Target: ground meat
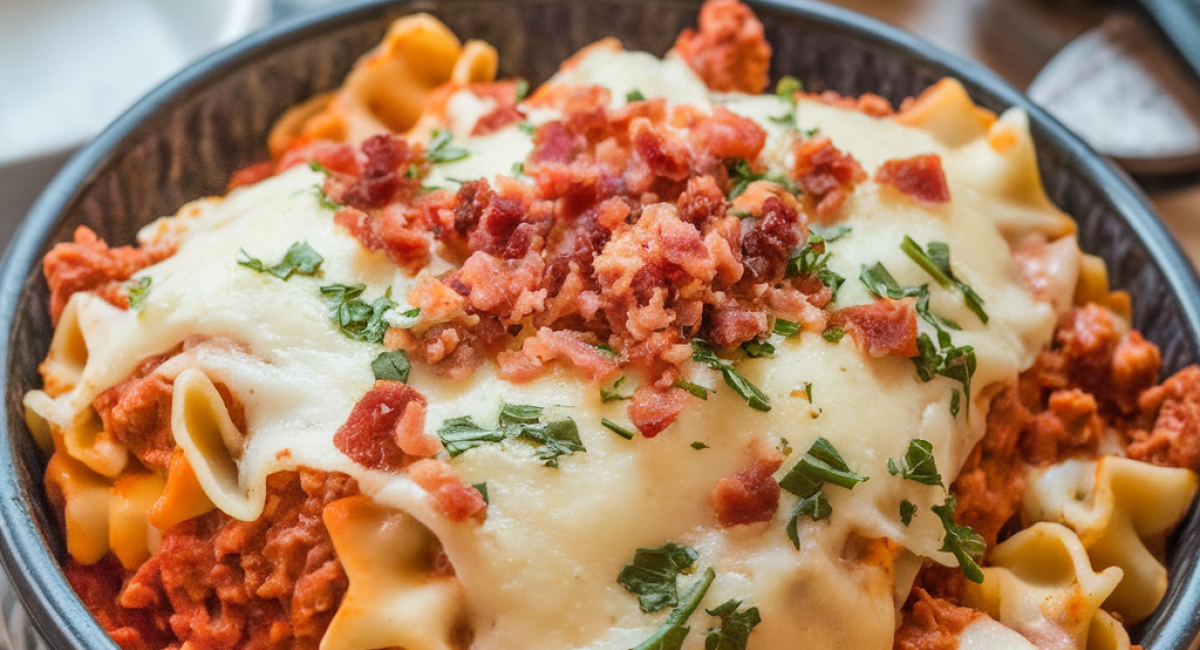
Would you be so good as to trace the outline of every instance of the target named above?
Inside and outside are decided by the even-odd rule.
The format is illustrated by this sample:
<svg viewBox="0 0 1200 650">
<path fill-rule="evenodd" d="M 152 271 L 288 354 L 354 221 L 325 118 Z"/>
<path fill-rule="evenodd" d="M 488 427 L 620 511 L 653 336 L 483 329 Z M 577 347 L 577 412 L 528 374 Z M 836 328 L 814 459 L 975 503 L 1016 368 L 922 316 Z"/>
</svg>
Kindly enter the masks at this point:
<svg viewBox="0 0 1200 650">
<path fill-rule="evenodd" d="M 918 587 L 912 593 L 903 613 L 903 618 L 894 638 L 893 650 L 958 650 L 960 634 L 971 622 L 984 614 L 977 610 L 961 607 L 942 599 L 933 597 Z"/>
<path fill-rule="evenodd" d="M 764 37 L 763 27 L 750 8 L 735 0 L 710 0 L 702 6 L 699 19 L 699 31 L 685 29 L 677 39 L 674 49 L 701 77 L 712 90 L 723 92 L 761 93 L 767 87 L 771 50 Z"/>
<path fill-rule="evenodd" d="M 157 650 L 175 646 L 177 640 L 169 624 L 170 611 L 164 608 L 148 609 L 123 607 L 118 600 L 126 574 L 125 569 L 111 552 L 94 565 L 83 565 L 69 558 L 65 567 L 66 578 L 87 609 L 93 614 L 101 626 L 123 650 Z"/>
<path fill-rule="evenodd" d="M 50 313 L 52 322 L 56 324 L 70 297 L 78 291 L 95 291 L 126 281 L 139 270 L 171 256 L 174 252 L 174 246 L 150 246 L 142 248 L 125 247 L 111 248 L 104 242 L 99 240 L 94 232 L 85 226 L 80 226 L 75 230 L 73 242 L 56 244 L 43 260 L 43 271 L 50 288 Z M 117 290 L 101 291 L 101 296 L 120 308 L 128 308 L 128 293 Z"/>
<path fill-rule="evenodd" d="M 1149 434 L 1139 430 L 1133 432 L 1133 439 L 1126 450 L 1129 457 L 1158 465 L 1188 468 L 1200 472 L 1200 367 L 1190 366 L 1170 377 L 1160 386 L 1152 388 L 1142 393 L 1141 406 L 1145 412 L 1157 412 L 1153 427 Z"/>
<path fill-rule="evenodd" d="M 169 629 L 142 647 L 132 643 L 123 647 L 178 648 L 224 650 L 235 647 L 259 650 L 316 649 L 347 588 L 347 580 L 322 523 L 321 512 L 330 502 L 358 493 L 357 484 L 345 475 L 304 470 L 271 474 L 267 482 L 268 494 L 263 514 L 254 522 L 241 522 L 217 511 L 177 524 L 163 533 L 161 548 L 133 575 L 115 598 L 110 594 L 88 606 L 116 639 L 130 635 L 120 627 L 126 620 L 169 621 Z M 161 629 L 152 625 L 136 627 L 142 635 Z M 117 576 L 109 585 L 121 583 Z"/>
</svg>

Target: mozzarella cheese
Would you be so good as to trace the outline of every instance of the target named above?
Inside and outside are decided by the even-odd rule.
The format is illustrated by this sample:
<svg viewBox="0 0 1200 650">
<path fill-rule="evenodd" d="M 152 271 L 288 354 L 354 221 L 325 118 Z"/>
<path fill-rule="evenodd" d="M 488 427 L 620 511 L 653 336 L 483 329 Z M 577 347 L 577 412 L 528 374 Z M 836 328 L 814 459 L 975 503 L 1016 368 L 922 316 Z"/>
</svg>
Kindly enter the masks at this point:
<svg viewBox="0 0 1200 650">
<path fill-rule="evenodd" d="M 85 349 L 73 388 L 55 397 L 33 390 L 25 404 L 61 432 L 79 427 L 97 394 L 127 378 L 143 359 L 186 346 L 157 372 L 193 382 L 198 373 L 227 387 L 246 408 L 247 434 L 229 472 L 198 472 L 202 486 L 216 505 L 238 519 L 254 519 L 262 510 L 267 474 L 300 466 L 349 473 L 376 502 L 403 513 L 435 534 L 454 566 L 476 650 L 619 649 L 641 644 L 662 623 L 668 611 L 648 615 L 614 579 L 636 549 L 672 541 L 693 547 L 717 577 L 701 606 L 711 608 L 733 597 L 759 608 L 763 622 L 754 630 L 754 648 L 890 648 L 896 618 L 922 557 L 952 565 L 954 557 L 939 550 L 945 530 L 929 508 L 945 500 L 944 490 L 889 475 L 886 460 L 902 458 L 911 439 L 928 440 L 947 484 L 984 432 L 988 398 L 1028 366 L 1053 333 L 1054 308 L 1030 295 L 1010 256 L 1009 240 L 1061 218 L 1041 192 L 1024 116 L 1013 110 L 998 123 L 1016 134 L 1018 144 L 999 151 L 982 139 L 952 148 L 927 131 L 802 99 L 796 110 L 799 129 L 818 129 L 872 173 L 884 160 L 928 153 L 941 155 L 953 201 L 940 209 L 927 209 L 869 181 L 859 184 L 844 206 L 850 233 L 830 245 L 832 269 L 847 279 L 836 304 L 845 307 L 873 300 L 859 280 L 860 268 L 882 262 L 902 285 L 930 284 L 932 309 L 962 325 L 954 344 L 973 346 L 978 362 L 968 408 L 951 416 L 950 400 L 957 383 L 942 377 L 922 384 L 908 358 L 868 358 L 848 336 L 834 345 L 813 333 L 775 340 L 776 358 L 741 360 L 737 368 L 771 398 L 771 412 L 752 411 L 712 370 L 693 363 L 688 380 L 711 389 L 708 401 L 696 401 L 658 438 L 623 440 L 601 425 L 602 417 L 624 422 L 624 405 L 601 402 L 597 386 L 562 368 L 526 384 L 505 383 L 490 362 L 465 381 L 448 382 L 414 368 L 409 384 L 428 398 L 426 430 L 433 435 L 446 419 L 467 415 L 489 426 L 504 402 L 546 406 L 548 415 L 574 418 L 587 452 L 561 457 L 559 469 L 546 468 L 523 443 L 484 445 L 449 461 L 468 483 L 487 482 L 491 505 L 483 524 L 448 521 L 406 475 L 364 469 L 334 448 L 332 436 L 373 382 L 371 361 L 382 349 L 341 335 L 318 291 L 323 284 L 365 283 L 364 297 L 404 296 L 413 282 L 381 254 L 365 250 L 317 199 L 324 175 L 302 166 L 220 198 L 202 199 L 143 231 L 143 240 L 177 240 L 177 254 L 138 273 L 152 287 L 141 311 L 118 309 L 91 294 L 76 294 L 69 308 Z M 784 534 L 792 497 L 786 493 L 773 521 L 727 528 L 718 525 L 708 496 L 715 483 L 744 467 L 752 444 L 793 447 L 783 471 L 820 436 L 832 442 L 853 470 L 870 478 L 851 489 L 827 488 L 833 515 L 823 522 L 801 520 L 798 551 Z M 778 98 L 711 94 L 684 63 L 636 53 L 599 50 L 550 83 L 602 83 L 612 88 L 615 105 L 631 90 L 681 103 L 721 104 L 762 124 L 769 134 L 763 157 L 777 171 L 791 166 L 784 127 L 766 119 L 788 110 Z M 453 188 L 457 179 L 507 175 L 530 151 L 530 137 L 512 126 L 488 136 L 454 139 L 472 154 L 461 161 L 436 166 L 427 184 Z M 983 296 L 991 320 L 985 326 L 965 305 L 960 291 L 939 287 L 899 249 L 903 237 L 949 244 L 956 274 Z M 320 278 L 293 276 L 287 282 L 237 265 L 245 254 L 272 261 L 297 241 L 306 241 L 324 257 Z M 1003 633 L 979 628 L 966 647 L 987 647 Z M 918 505 L 918 514 L 907 527 L 897 516 L 902 499 Z M 447 110 L 481 113 L 469 100 L 449 100 Z M 882 537 L 896 542 L 887 554 L 863 551 Z M 692 633 L 683 647 L 700 648 L 704 634 Z"/>
</svg>

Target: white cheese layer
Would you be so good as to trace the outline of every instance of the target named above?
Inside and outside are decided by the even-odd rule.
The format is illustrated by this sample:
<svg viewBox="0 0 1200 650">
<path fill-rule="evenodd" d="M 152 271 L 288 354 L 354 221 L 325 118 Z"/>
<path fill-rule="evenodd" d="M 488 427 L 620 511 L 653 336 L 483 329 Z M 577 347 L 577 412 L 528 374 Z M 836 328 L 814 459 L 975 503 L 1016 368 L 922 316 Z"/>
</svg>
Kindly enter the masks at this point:
<svg viewBox="0 0 1200 650">
<path fill-rule="evenodd" d="M 623 440 L 600 424 L 602 417 L 627 424 L 624 403 L 601 403 L 597 386 L 562 368 L 526 385 L 503 382 L 490 362 L 465 381 L 447 382 L 415 368 L 409 382 L 429 399 L 426 430 L 433 434 L 446 419 L 468 415 L 484 426 L 493 424 L 502 402 L 545 406 L 549 416 L 574 418 L 587 451 L 559 458 L 559 469 L 545 467 L 526 443 L 486 444 L 449 461 L 468 483 L 487 482 L 490 504 L 484 524 L 447 521 L 405 475 L 369 471 L 353 463 L 333 446 L 332 436 L 374 380 L 369 363 L 383 348 L 349 339 L 334 326 L 318 289 L 321 285 L 365 283 L 368 301 L 390 290 L 401 301 L 412 281 L 383 256 L 365 250 L 316 199 L 322 175 L 302 167 L 220 198 L 200 201 L 146 232 L 178 238 L 178 254 L 137 274 L 152 280 L 142 311 L 121 311 L 90 295 L 75 295 L 88 363 L 76 388 L 54 399 L 35 393 L 26 402 L 58 428 L 69 427 L 101 391 L 126 379 L 141 360 L 201 339 L 233 342 L 195 346 L 159 371 L 173 375 L 194 367 L 228 388 L 246 408 L 248 437 L 237 467 L 240 488 L 251 505 L 234 516 L 253 518 L 261 507 L 268 473 L 302 466 L 351 474 L 380 502 L 406 511 L 438 535 L 463 587 L 476 650 L 630 649 L 651 635 L 668 613 L 644 614 L 615 578 L 637 549 L 672 541 L 694 547 L 717 577 L 701 607 L 711 608 L 733 597 L 760 609 L 762 620 L 752 636 L 754 649 L 890 648 L 896 608 L 907 594 L 919 555 L 953 565 L 953 556 L 939 552 L 944 531 L 930 507 L 944 502 L 945 491 L 889 475 L 886 460 L 902 458 L 911 439 L 929 440 L 947 485 L 985 430 L 987 398 L 1031 363 L 1053 333 L 1054 309 L 1030 296 L 1016 270 L 997 221 L 1036 209 L 967 172 L 1033 164 L 1031 158 L 1011 161 L 984 146 L 949 150 L 923 131 L 803 100 L 796 111 L 801 129 L 816 128 L 860 161 L 870 176 L 884 160 L 934 152 L 942 156 L 953 202 L 930 210 L 869 181 L 860 184 L 845 204 L 849 234 L 830 245 L 830 268 L 846 278 L 837 307 L 872 301 L 859 277 L 862 268 L 881 261 L 901 285 L 930 284 L 932 310 L 961 324 L 953 343 L 973 346 L 978 361 L 969 408 L 951 415 L 951 396 L 959 384 L 941 377 L 922 383 L 908 358 L 868 358 L 848 336 L 835 345 L 810 332 L 790 339 L 774 336 L 775 358 L 738 361 L 737 368 L 771 398 L 770 413 L 752 410 L 710 369 L 693 364 L 689 379 L 712 390 L 707 401 L 696 401 L 658 438 Z M 820 523 L 801 518 L 798 551 L 784 532 L 794 497 L 785 492 L 773 522 L 720 528 L 708 496 L 715 483 L 745 467 L 753 444 L 792 447 L 781 474 L 820 436 L 832 442 L 853 470 L 870 478 L 852 489 L 826 487 L 833 515 Z M 684 64 L 633 53 L 598 52 L 555 81 L 606 83 L 618 104 L 630 90 L 705 105 L 711 98 Z M 435 170 L 434 183 L 505 174 L 530 151 L 529 137 L 514 126 L 486 137 L 455 139 L 471 156 Z M 990 321 L 985 325 L 965 305 L 960 291 L 940 287 L 899 249 L 903 237 L 949 244 L 955 274 L 982 295 Z M 767 120 L 789 108 L 775 97 L 712 96 L 711 100 L 760 121 L 771 135 L 764 153 L 775 170 L 790 167 L 786 129 Z M 270 264 L 297 241 L 306 241 L 325 258 L 320 278 L 294 276 L 286 282 L 237 264 L 243 251 Z M 685 648 L 698 649 L 714 620 L 698 609 Z M 864 540 L 891 539 L 902 548 L 896 560 L 864 551 Z M 905 527 L 898 515 L 902 499 L 918 505 L 918 515 Z"/>
</svg>

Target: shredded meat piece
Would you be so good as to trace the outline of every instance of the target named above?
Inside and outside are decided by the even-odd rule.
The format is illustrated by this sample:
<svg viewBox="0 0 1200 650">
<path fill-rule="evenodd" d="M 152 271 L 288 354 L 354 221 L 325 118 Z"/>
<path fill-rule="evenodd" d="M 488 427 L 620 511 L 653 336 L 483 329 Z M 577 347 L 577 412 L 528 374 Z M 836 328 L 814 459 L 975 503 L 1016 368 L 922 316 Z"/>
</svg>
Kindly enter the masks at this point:
<svg viewBox="0 0 1200 650">
<path fill-rule="evenodd" d="M 885 185 L 890 185 L 918 202 L 933 205 L 947 203 L 950 199 L 949 191 L 944 173 L 942 169 L 940 156 L 932 154 L 925 154 L 906 159 L 894 159 L 885 161 L 876 173 L 875 182 Z"/>
<path fill-rule="evenodd" d="M 912 298 L 897 300 L 886 298 L 868 304 L 840 309 L 832 314 L 831 320 L 834 324 L 842 326 L 855 340 L 859 347 L 873 357 L 878 358 L 890 355 L 913 357 L 918 355 L 916 312 Z"/>
<path fill-rule="evenodd" d="M 357 463 L 371 469 L 394 471 L 403 467 L 410 459 L 398 444 L 396 431 L 409 404 L 414 402 L 425 405 L 425 398 L 414 389 L 398 381 L 377 380 L 371 389 L 355 405 L 346 421 L 334 435 L 333 442 L 338 449 Z"/>
<path fill-rule="evenodd" d="M 158 650 L 172 646 L 176 640 L 169 623 L 170 612 L 164 609 L 124 608 L 118 600 L 126 573 L 120 561 L 111 552 L 94 565 L 83 565 L 69 558 L 65 567 L 65 575 L 72 588 L 102 627 L 123 650 Z"/>
<path fill-rule="evenodd" d="M 1148 435 L 1141 431 L 1133 431 L 1133 440 L 1126 449 L 1128 457 L 1159 465 L 1188 468 L 1200 472 L 1200 367 L 1190 366 L 1170 377 L 1160 386 L 1149 389 L 1142 393 L 1141 406 L 1147 412 L 1158 411 L 1153 428 Z"/>
<path fill-rule="evenodd" d="M 674 49 L 701 77 L 712 90 L 723 92 L 737 91 L 753 94 L 761 93 L 767 86 L 771 49 L 764 38 L 763 27 L 751 9 L 737 0 L 708 0 L 701 8 L 699 19 L 699 31 L 685 29 L 677 39 Z"/>
<path fill-rule="evenodd" d="M 690 396 L 686 391 L 675 387 L 662 388 L 655 386 L 642 386 L 633 393 L 628 409 L 629 415 L 634 426 L 647 438 L 653 438 L 673 423 L 686 405 Z"/>
<path fill-rule="evenodd" d="M 109 291 L 99 291 L 99 295 L 116 306 L 125 309 L 129 306 L 127 292 L 120 291 L 118 284 L 127 280 L 136 272 L 171 256 L 175 251 L 173 246 L 159 245 L 141 248 L 125 247 L 111 248 L 97 237 L 93 230 L 81 225 L 75 230 L 73 243 L 57 243 L 43 259 L 43 271 L 50 288 L 50 316 L 55 325 L 70 297 L 78 291 L 97 291 L 109 287 Z"/>
<path fill-rule="evenodd" d="M 778 506 L 781 490 L 773 475 L 783 463 L 783 456 L 778 453 L 764 453 L 760 450 L 754 459 L 745 467 L 734 475 L 720 480 L 710 494 L 710 501 L 716 513 L 719 524 L 724 527 L 769 521 L 773 518 Z"/>
<path fill-rule="evenodd" d="M 867 176 L 856 159 L 836 148 L 828 138 L 821 136 L 800 141 L 796 146 L 792 176 L 804 191 L 808 200 L 813 201 L 816 215 L 820 221 L 828 223 L 836 220 L 841 212 L 841 207 L 857 183 L 866 180 Z"/>
<path fill-rule="evenodd" d="M 316 649 L 348 585 L 320 516 L 326 504 L 358 492 L 356 483 L 347 476 L 303 469 L 270 475 L 267 482 L 268 494 L 263 514 L 253 522 L 237 521 L 217 510 L 164 530 L 160 549 L 136 571 L 116 598 L 88 607 L 104 615 L 100 619 L 110 633 L 127 634 L 119 628 L 110 629 L 105 622 L 124 617 L 142 617 L 150 622 L 168 620 L 171 639 L 149 647 L 170 649 L 221 650 L 234 647 L 271 649 Z M 138 628 L 142 635 L 161 628 L 149 625 Z"/>
<path fill-rule="evenodd" d="M 913 590 L 903 614 L 903 618 L 894 638 L 893 650 L 957 650 L 959 646 L 959 635 L 973 620 L 985 614 L 977 610 L 958 606 L 946 600 L 933 597 L 923 589 L 917 588 Z"/>
</svg>

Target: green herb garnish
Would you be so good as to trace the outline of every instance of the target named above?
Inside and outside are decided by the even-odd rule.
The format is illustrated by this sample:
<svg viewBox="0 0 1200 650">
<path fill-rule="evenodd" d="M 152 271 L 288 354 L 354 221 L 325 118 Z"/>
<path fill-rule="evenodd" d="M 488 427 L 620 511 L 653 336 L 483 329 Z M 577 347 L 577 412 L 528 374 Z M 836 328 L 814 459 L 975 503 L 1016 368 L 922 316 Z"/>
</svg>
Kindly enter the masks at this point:
<svg viewBox="0 0 1200 650">
<path fill-rule="evenodd" d="M 831 241 L 816 233 L 811 233 L 805 243 L 790 259 L 787 265 L 785 273 L 786 277 L 796 277 L 814 275 L 824 284 L 831 289 L 832 299 L 836 300 L 837 294 L 845 279 L 841 276 L 827 267 L 831 254 L 826 251 L 826 244 Z"/>
<path fill-rule="evenodd" d="M 787 525 L 787 535 L 798 550 L 799 540 L 797 527 L 799 516 L 807 516 L 816 522 L 829 517 L 832 511 L 823 491 L 824 484 L 828 483 L 851 490 L 858 483 L 866 481 L 868 477 L 853 472 L 831 443 L 821 436 L 788 472 L 779 481 L 780 487 L 801 498 L 794 507 Z"/>
<path fill-rule="evenodd" d="M 621 437 L 627 440 L 632 440 L 635 435 L 633 431 L 625 427 L 618 424 L 611 420 L 605 418 L 601 420 L 601 424 Z"/>
<path fill-rule="evenodd" d="M 707 401 L 709 390 L 704 387 L 688 381 L 682 380 L 678 380 L 671 385 L 677 388 L 683 389 L 699 399 Z"/>
<path fill-rule="evenodd" d="M 748 405 L 757 410 L 765 412 L 770 411 L 771 407 L 767 395 L 749 381 L 729 363 L 717 357 L 716 353 L 709 343 L 700 339 L 693 339 L 691 343 L 693 348 L 693 360 L 701 363 L 721 372 L 725 383 L 742 397 Z"/>
<path fill-rule="evenodd" d="M 466 158 L 470 152 L 466 149 L 450 146 L 452 135 L 449 130 L 435 130 L 425 154 L 426 159 L 435 164 L 454 162 Z"/>
<path fill-rule="evenodd" d="M 359 298 L 365 290 L 364 284 L 347 285 L 343 284 L 320 286 L 320 292 L 329 307 L 332 320 L 345 335 L 353 339 L 370 343 L 382 343 L 388 324 L 383 317 L 386 312 L 397 305 L 390 298 L 390 286 L 384 295 L 369 303 Z"/>
<path fill-rule="evenodd" d="M 899 475 L 903 478 L 909 480 L 927 485 L 943 487 L 942 478 L 938 472 L 931 442 L 920 439 L 912 439 L 900 464 L 896 463 L 892 458 L 888 458 L 887 465 L 889 473 L 894 476 Z"/>
<path fill-rule="evenodd" d="M 900 249 L 944 288 L 954 286 L 962 292 L 966 306 L 986 325 L 989 319 L 983 307 L 984 300 L 968 285 L 956 278 L 951 269 L 949 246 L 942 242 L 930 242 L 924 251 L 910 236 L 905 236 Z"/>
<path fill-rule="evenodd" d="M 731 162 L 727 161 L 726 165 L 731 183 L 731 187 L 728 197 L 731 201 L 745 192 L 750 183 L 760 180 L 767 180 L 781 185 L 784 189 L 793 194 L 797 194 L 801 192 L 793 183 L 783 176 L 769 176 L 766 172 L 760 173 L 753 171 L 747 159 L 739 158 Z"/>
<path fill-rule="evenodd" d="M 703 442 L 699 441 L 693 441 L 690 446 L 696 450 L 701 450 L 709 448 L 709 445 Z"/>
<path fill-rule="evenodd" d="M 673 609 L 659 629 L 645 641 L 638 645 L 632 650 L 679 650 L 690 629 L 685 623 L 698 607 L 715 578 L 715 571 L 710 567 L 705 570 L 700 580 L 684 596 L 680 605 Z"/>
<path fill-rule="evenodd" d="M 794 336 L 800 332 L 802 325 L 799 323 L 780 318 L 776 318 L 773 328 L 773 333 L 786 337 Z"/>
<path fill-rule="evenodd" d="M 238 264 L 260 273 L 266 273 L 286 281 L 293 274 L 312 276 L 317 275 L 324 258 L 306 242 L 296 242 L 290 246 L 279 263 L 269 267 L 260 260 L 252 257 L 244 250 L 240 251 L 246 259 L 237 261 Z"/>
<path fill-rule="evenodd" d="M 776 351 L 774 346 L 769 341 L 764 340 L 753 339 L 742 344 L 741 349 L 751 358 L 766 358 L 773 357 Z"/>
<path fill-rule="evenodd" d="M 490 505 L 487 484 L 485 481 L 480 483 L 472 484 L 472 487 L 478 491 L 486 504 Z"/>
<path fill-rule="evenodd" d="M 143 308 L 151 289 L 152 277 L 145 276 L 131 281 L 127 288 L 129 308 L 139 313 Z"/>
<path fill-rule="evenodd" d="M 900 518 L 902 525 L 909 526 L 913 518 L 917 512 L 917 506 L 906 499 L 901 501 L 899 508 Z"/>
<path fill-rule="evenodd" d="M 527 80 L 523 78 L 519 78 L 514 84 L 515 101 L 520 102 L 524 100 L 528 93 L 529 89 L 529 84 Z"/>
<path fill-rule="evenodd" d="M 930 509 L 940 518 L 946 533 L 940 551 L 953 553 L 957 560 L 966 578 L 975 583 L 983 583 L 984 575 L 977 563 L 986 551 L 986 543 L 982 537 L 968 526 L 956 524 L 954 520 L 954 512 L 957 504 L 953 495 L 947 497 L 945 503 L 939 506 L 934 506 Z"/>
<path fill-rule="evenodd" d="M 404 350 L 389 350 L 379 354 L 372 362 L 371 367 L 376 380 L 387 380 L 407 383 L 411 366 Z"/>
<path fill-rule="evenodd" d="M 611 387 L 602 387 L 600 391 L 601 402 L 608 402 L 626 400 L 631 398 L 633 394 L 625 395 L 621 394 L 620 389 L 627 378 L 624 374 L 617 379 Z"/>
<path fill-rule="evenodd" d="M 699 555 L 694 549 L 673 542 L 669 542 L 657 548 L 640 548 L 636 550 L 633 561 L 625 566 L 618 575 L 617 582 L 630 592 L 638 597 L 640 606 L 643 612 L 650 613 L 678 604 L 677 579 L 680 574 L 691 574 Z"/>
<path fill-rule="evenodd" d="M 451 458 L 484 444 L 517 440 L 536 445 L 536 455 L 547 467 L 558 467 L 558 457 L 586 451 L 579 435 L 577 426 L 573 419 L 567 418 L 546 422 L 542 422 L 543 407 L 505 403 L 502 407 L 495 428 L 485 429 L 468 416 L 446 420 L 437 432 Z"/>
<path fill-rule="evenodd" d="M 644 101 L 645 97 L 641 91 L 635 88 L 634 90 L 626 94 L 626 102 L 632 103 L 630 102 Z"/>
<path fill-rule="evenodd" d="M 784 114 L 780 116 L 768 118 L 770 121 L 795 128 L 795 112 L 797 103 L 796 94 L 801 91 L 803 87 L 801 82 L 797 78 L 790 76 L 783 76 L 776 85 L 775 96 L 788 104 L 788 111 Z"/>
<path fill-rule="evenodd" d="M 741 605 L 741 601 L 732 599 L 715 608 L 705 610 L 709 615 L 721 618 L 721 625 L 708 631 L 705 641 L 705 650 L 746 650 L 748 637 L 755 626 L 762 621 L 757 607 L 751 607 L 741 612 L 737 611 Z"/>
<path fill-rule="evenodd" d="M 837 343 L 845 336 L 846 332 L 841 326 L 831 326 L 822 331 L 822 337 L 827 341 L 831 343 Z"/>
</svg>

